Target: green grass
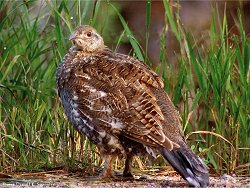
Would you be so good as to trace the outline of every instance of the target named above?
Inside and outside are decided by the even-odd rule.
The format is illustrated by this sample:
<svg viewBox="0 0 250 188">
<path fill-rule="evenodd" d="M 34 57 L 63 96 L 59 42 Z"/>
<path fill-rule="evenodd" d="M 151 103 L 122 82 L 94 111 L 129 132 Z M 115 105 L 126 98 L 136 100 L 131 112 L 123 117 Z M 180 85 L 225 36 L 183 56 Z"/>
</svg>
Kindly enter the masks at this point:
<svg viewBox="0 0 250 188">
<path fill-rule="evenodd" d="M 65 116 L 56 93 L 55 78 L 55 71 L 62 58 L 71 44 L 67 39 L 73 29 L 80 24 L 90 24 L 103 34 L 105 39 L 110 40 L 108 35 L 110 27 L 114 27 L 111 20 L 117 15 L 125 32 L 115 38 L 117 45 L 126 40 L 130 42 L 135 56 L 150 63 L 147 56 L 147 44 L 144 52 L 124 19 L 119 12 L 118 5 L 99 1 L 64 1 L 46 1 L 43 5 L 46 9 L 32 8 L 36 1 L 0 1 L 0 8 L 1 14 L 0 21 L 0 120 L 0 171 L 7 172 L 38 170 L 48 170 L 57 167 L 63 167 L 67 169 L 81 168 L 98 165 L 101 163 L 98 151 L 89 141 L 75 132 Z M 250 44 L 245 32 L 239 15 L 238 27 L 240 35 L 230 35 L 225 16 L 217 28 L 215 22 L 218 18 L 215 9 L 212 23 L 210 29 L 210 46 L 204 50 L 197 45 L 198 40 L 188 33 L 181 25 L 180 21 L 175 19 L 168 3 L 164 1 L 166 20 L 181 48 L 181 53 L 178 57 L 178 73 L 174 78 L 168 73 L 172 71 L 165 68 L 168 62 L 165 50 L 165 35 L 161 34 L 161 63 L 157 71 L 161 69 L 166 91 L 170 94 L 175 105 L 183 104 L 180 111 L 186 136 L 192 140 L 188 143 L 208 164 L 212 172 L 223 173 L 234 173 L 242 175 L 249 173 L 250 113 L 250 91 L 249 78 Z M 146 5 L 146 24 L 147 32 L 150 26 L 151 2 Z M 190 118 L 195 117 L 198 111 L 200 115 L 194 123 Z M 117 160 L 117 168 L 121 167 L 123 163 Z M 146 39 L 150 33 L 145 32 Z M 142 159 L 145 164 L 147 159 Z"/>
</svg>

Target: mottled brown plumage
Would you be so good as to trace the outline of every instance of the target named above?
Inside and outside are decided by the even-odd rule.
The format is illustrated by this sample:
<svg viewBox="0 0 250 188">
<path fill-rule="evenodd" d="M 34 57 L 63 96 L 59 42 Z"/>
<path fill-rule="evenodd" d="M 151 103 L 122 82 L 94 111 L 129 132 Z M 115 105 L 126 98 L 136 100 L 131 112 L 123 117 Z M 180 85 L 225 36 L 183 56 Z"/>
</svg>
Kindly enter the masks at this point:
<svg viewBox="0 0 250 188">
<path fill-rule="evenodd" d="M 149 154 L 155 156 L 155 152 L 159 151 L 190 185 L 201 187 L 208 185 L 208 175 L 206 167 L 200 159 L 188 148 L 184 139 L 179 119 L 179 115 L 167 94 L 164 92 L 162 80 L 146 65 L 142 62 L 132 57 L 110 51 L 104 44 L 102 37 L 90 26 L 80 26 L 74 31 L 70 37 L 74 44 L 70 49 L 63 59 L 57 70 L 57 78 L 58 92 L 67 116 L 77 130 L 81 133 L 85 134 L 99 149 L 105 161 L 105 167 L 102 176 L 107 177 L 111 176 L 112 168 L 112 161 L 115 156 L 126 157 L 124 176 L 132 176 L 131 169 L 131 163 L 134 155 L 143 154 Z"/>
</svg>

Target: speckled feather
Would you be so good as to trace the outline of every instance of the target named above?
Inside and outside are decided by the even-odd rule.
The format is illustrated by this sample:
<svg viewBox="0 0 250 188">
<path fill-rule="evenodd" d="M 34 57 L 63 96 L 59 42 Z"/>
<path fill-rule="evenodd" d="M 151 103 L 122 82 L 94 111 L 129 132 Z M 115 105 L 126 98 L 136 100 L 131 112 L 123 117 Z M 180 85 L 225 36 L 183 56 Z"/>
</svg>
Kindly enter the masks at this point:
<svg viewBox="0 0 250 188">
<path fill-rule="evenodd" d="M 70 118 L 71 122 L 75 125 L 76 129 L 88 135 L 89 130 L 92 129 L 98 133 L 106 132 L 115 132 L 109 136 L 117 137 L 118 134 L 123 134 L 129 138 L 141 143 L 154 147 L 161 146 L 171 149 L 179 145 L 174 143 L 164 134 L 163 125 L 165 119 L 173 120 L 178 122 L 178 114 L 170 102 L 171 108 L 167 107 L 168 112 L 172 107 L 172 111 L 164 115 L 173 117 L 164 117 L 159 101 L 157 102 L 156 98 L 157 92 L 162 92 L 161 96 L 163 101 L 169 101 L 169 99 L 164 91 L 162 90 L 163 84 L 162 80 L 143 63 L 131 57 L 111 52 L 110 50 L 106 49 L 100 53 L 93 55 L 86 55 L 80 51 L 71 51 L 64 57 L 63 62 L 58 68 L 57 79 L 59 90 L 59 94 L 62 99 L 63 103 L 68 103 L 66 98 L 71 98 L 70 104 L 65 107 L 66 113 Z M 174 128 L 180 131 L 179 123 Z M 91 137 L 90 140 L 97 144 L 99 143 Z M 81 127 L 84 121 L 87 128 Z M 171 134 L 171 131 L 167 131 L 166 134 Z M 98 139 L 98 136 L 93 137 Z M 174 121 L 172 124 L 176 124 Z"/>
<path fill-rule="evenodd" d="M 71 38 L 75 44 L 64 57 L 57 70 L 57 82 L 59 95 L 67 116 L 74 126 L 79 132 L 83 133 L 97 146 L 107 162 L 105 166 L 104 176 L 110 175 L 112 158 L 114 156 L 122 156 L 126 158 L 124 174 L 130 176 L 130 167 L 133 155 L 148 153 L 155 156 L 154 151 L 157 150 L 175 167 L 176 160 L 180 160 L 183 157 L 187 164 L 184 169 L 178 167 L 177 170 L 191 185 L 199 185 L 199 178 L 194 181 L 190 176 L 189 169 L 194 168 L 195 173 L 200 177 L 204 172 L 206 178 L 208 177 L 206 169 L 201 160 L 187 148 L 183 135 L 179 119 L 179 115 L 167 94 L 163 88 L 163 82 L 158 75 L 142 62 L 132 57 L 125 55 L 113 52 L 104 46 L 102 38 L 96 32 L 93 28 L 86 26 L 81 26 L 72 34 Z M 189 157 L 194 159 L 186 159 Z"/>
</svg>

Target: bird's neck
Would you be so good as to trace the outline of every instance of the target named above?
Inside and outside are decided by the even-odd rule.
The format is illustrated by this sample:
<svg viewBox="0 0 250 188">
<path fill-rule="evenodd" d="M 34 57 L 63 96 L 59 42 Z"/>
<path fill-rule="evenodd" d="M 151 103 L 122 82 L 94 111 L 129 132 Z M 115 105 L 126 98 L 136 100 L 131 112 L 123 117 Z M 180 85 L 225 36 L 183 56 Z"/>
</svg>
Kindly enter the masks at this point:
<svg viewBox="0 0 250 188">
<path fill-rule="evenodd" d="M 112 51 L 106 46 L 105 45 L 93 51 L 84 50 L 75 45 L 73 46 L 69 49 L 70 54 L 71 53 L 79 52 L 83 55 L 86 56 L 90 56 L 99 54 L 104 52 L 105 51 Z"/>
</svg>

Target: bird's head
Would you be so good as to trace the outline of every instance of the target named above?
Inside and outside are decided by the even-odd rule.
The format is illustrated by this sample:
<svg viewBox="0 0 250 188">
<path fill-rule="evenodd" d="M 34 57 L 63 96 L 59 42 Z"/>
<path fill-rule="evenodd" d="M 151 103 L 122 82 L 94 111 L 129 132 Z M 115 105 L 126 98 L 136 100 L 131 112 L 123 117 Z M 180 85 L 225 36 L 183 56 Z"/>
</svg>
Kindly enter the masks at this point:
<svg viewBox="0 0 250 188">
<path fill-rule="evenodd" d="M 71 40 L 74 44 L 77 49 L 82 51 L 86 53 L 91 53 L 95 52 L 100 51 L 105 47 L 104 44 L 103 38 L 97 33 L 95 29 L 89 26 L 84 25 L 76 28 L 75 30 L 70 36 L 69 40 Z"/>
</svg>

